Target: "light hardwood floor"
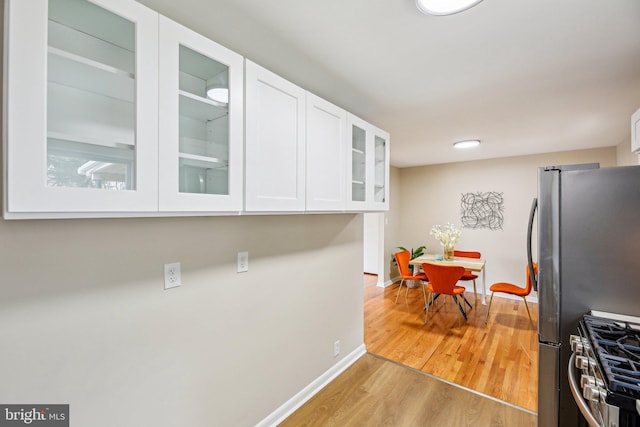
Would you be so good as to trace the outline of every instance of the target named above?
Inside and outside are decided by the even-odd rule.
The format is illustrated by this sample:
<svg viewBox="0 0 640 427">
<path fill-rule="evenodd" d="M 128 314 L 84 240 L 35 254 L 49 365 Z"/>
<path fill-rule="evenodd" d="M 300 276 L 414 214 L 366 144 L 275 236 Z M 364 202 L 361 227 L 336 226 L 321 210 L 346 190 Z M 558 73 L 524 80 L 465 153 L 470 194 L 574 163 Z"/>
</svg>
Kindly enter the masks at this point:
<svg viewBox="0 0 640 427">
<path fill-rule="evenodd" d="M 326 426 L 382 426 L 405 427 L 427 426 L 448 427 L 475 426 L 510 427 L 536 427 L 538 418 L 531 413 L 479 395 L 399 364 L 368 353 L 362 357 L 282 423 L 279 427 Z"/>
<path fill-rule="evenodd" d="M 537 427 L 537 331 L 530 325 L 523 302 L 495 297 L 488 324 L 484 323 L 487 307 L 480 304 L 480 298 L 469 313 L 469 320 L 458 329 L 456 308 L 451 301 L 440 303 L 425 326 L 424 321 L 422 291 L 418 288 L 409 290 L 408 302 L 404 301 L 404 290 L 396 305 L 397 284 L 385 289 L 376 287 L 377 277 L 365 275 L 365 343 L 369 352 L 361 358 L 283 422 L 280 427 L 321 426 L 386 426 L 403 427 L 426 426 L 451 427 L 468 426 L 517 427 Z M 537 318 L 537 305 L 529 304 L 535 322 Z M 475 302 L 471 294 L 467 294 L 468 300 Z"/>
<path fill-rule="evenodd" d="M 369 352 L 528 410 L 537 412 L 537 389 L 538 369 L 537 330 L 531 326 L 522 300 L 514 300 L 494 297 L 488 324 L 484 323 L 487 307 L 482 305 L 479 297 L 476 305 L 472 294 L 467 293 L 467 298 L 474 306 L 468 313 L 468 321 L 457 327 L 458 311 L 450 299 L 446 304 L 439 303 L 434 314 L 430 312 L 428 324 L 424 325 L 423 296 L 420 288 L 409 289 L 408 303 L 404 298 L 404 287 L 396 305 L 397 284 L 384 289 L 376 287 L 377 276 L 365 275 L 364 286 L 365 344 Z M 537 304 L 529 304 L 534 322 L 538 320 Z"/>
</svg>

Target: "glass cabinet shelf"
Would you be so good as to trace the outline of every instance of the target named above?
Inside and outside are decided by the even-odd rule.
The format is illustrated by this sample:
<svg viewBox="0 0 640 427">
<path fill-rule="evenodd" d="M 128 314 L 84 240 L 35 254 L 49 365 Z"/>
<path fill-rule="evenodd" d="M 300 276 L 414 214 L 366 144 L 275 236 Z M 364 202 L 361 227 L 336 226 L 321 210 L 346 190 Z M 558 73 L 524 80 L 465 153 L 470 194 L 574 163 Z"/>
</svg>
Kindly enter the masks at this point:
<svg viewBox="0 0 640 427">
<path fill-rule="evenodd" d="M 212 157 L 203 156 L 184 153 L 180 153 L 179 157 L 181 165 L 198 167 L 212 169 L 217 169 L 224 168 L 228 167 L 228 161 Z"/>
<path fill-rule="evenodd" d="M 53 141 L 64 141 L 81 143 L 112 148 L 135 150 L 135 145 L 133 141 L 120 141 L 101 139 L 96 139 L 58 132 L 48 131 L 47 136 L 48 140 Z"/>
<path fill-rule="evenodd" d="M 207 121 L 212 121 L 226 116 L 228 113 L 226 106 L 221 107 L 220 104 L 202 97 L 181 90 L 179 91 L 180 99 L 180 115 L 189 117 L 193 119 L 206 122 Z"/>
<path fill-rule="evenodd" d="M 119 76 L 131 79 L 134 79 L 134 73 L 129 71 L 118 68 L 108 64 L 104 63 L 61 49 L 50 46 L 48 48 L 48 53 L 53 56 L 66 59 L 88 67 L 99 69 L 110 73 Z M 84 69 L 83 72 L 87 72 Z"/>
<path fill-rule="evenodd" d="M 50 14 L 48 25 L 48 43 L 49 49 L 59 50 L 91 63 L 104 65 L 131 75 L 135 74 L 135 55 L 133 27 L 132 23 L 110 13 L 105 10 L 101 10 L 95 6 L 89 4 L 88 8 L 95 9 L 92 13 L 100 14 L 93 19 L 102 20 L 108 20 L 112 27 L 110 31 L 103 31 L 86 25 L 85 17 L 80 21 L 76 19 L 76 12 L 62 12 L 54 7 L 50 7 Z M 82 6 L 82 1 L 73 1 L 78 7 Z M 129 39 L 123 39 L 122 36 L 128 34 Z M 63 2 L 51 2 L 52 6 Z M 55 17 L 50 15 L 55 13 Z M 120 30 L 121 34 L 117 34 Z"/>
<path fill-rule="evenodd" d="M 135 105 L 131 102 L 107 96 L 70 86 L 49 81 L 47 87 L 47 102 L 48 106 L 47 125 L 47 134 L 59 135 L 65 135 L 64 139 L 96 143 L 100 145 L 108 145 L 112 143 L 126 144 L 132 146 L 136 145 L 135 136 Z"/>
<path fill-rule="evenodd" d="M 135 79 L 132 73 L 101 63 L 56 48 L 48 47 L 48 59 L 49 81 L 63 85 L 133 103 L 134 99 L 134 89 Z"/>
</svg>

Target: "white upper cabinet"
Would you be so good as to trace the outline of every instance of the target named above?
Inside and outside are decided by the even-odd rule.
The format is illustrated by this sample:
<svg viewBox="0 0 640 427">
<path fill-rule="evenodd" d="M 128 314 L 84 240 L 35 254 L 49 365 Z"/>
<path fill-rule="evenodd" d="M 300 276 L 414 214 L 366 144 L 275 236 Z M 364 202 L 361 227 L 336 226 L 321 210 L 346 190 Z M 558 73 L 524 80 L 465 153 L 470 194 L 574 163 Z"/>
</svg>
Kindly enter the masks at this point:
<svg viewBox="0 0 640 427">
<path fill-rule="evenodd" d="M 245 60 L 245 210 L 249 212 L 296 212 L 305 210 L 305 90 L 248 60 Z"/>
<path fill-rule="evenodd" d="M 346 211 L 346 184 L 348 168 L 346 161 L 347 153 L 346 136 L 347 128 L 346 119 L 347 115 L 346 111 L 310 93 L 307 93 L 306 108 L 306 155 L 307 159 L 306 168 L 306 211 Z"/>
<path fill-rule="evenodd" d="M 222 46 L 132 0 L 5 0 L 3 172 L 5 219 L 224 214 L 255 213 L 374 211 L 388 209 L 389 135 Z"/>
<path fill-rule="evenodd" d="M 156 211 L 158 200 L 158 167 L 157 148 L 158 126 L 158 14 L 134 1 L 124 0 L 5 0 L 5 132 L 4 136 L 5 186 L 5 218 L 20 217 L 27 213 L 39 213 L 43 216 L 65 216 L 59 213 L 124 212 Z"/>
<path fill-rule="evenodd" d="M 350 145 L 347 151 L 348 163 L 350 167 L 350 176 L 347 187 L 348 210 L 355 211 L 383 211 L 388 210 L 389 204 L 389 134 L 353 115 L 348 113 L 348 140 Z"/>
<path fill-rule="evenodd" d="M 179 24 L 160 16 L 160 119 L 159 150 L 160 184 L 159 201 L 160 211 L 242 211 L 243 197 L 243 57 Z"/>
<path fill-rule="evenodd" d="M 640 108 L 632 115 L 631 122 L 631 150 L 635 153 L 640 154 Z"/>
</svg>

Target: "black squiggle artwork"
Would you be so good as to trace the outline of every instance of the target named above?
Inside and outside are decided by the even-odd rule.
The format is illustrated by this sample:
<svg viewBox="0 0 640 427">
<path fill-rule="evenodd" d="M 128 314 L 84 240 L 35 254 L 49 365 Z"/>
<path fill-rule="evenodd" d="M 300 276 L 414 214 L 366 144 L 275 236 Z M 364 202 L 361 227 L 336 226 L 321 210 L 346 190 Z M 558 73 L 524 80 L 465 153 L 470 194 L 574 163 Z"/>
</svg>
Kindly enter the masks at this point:
<svg viewBox="0 0 640 427">
<path fill-rule="evenodd" d="M 464 228 L 488 228 L 492 230 L 502 229 L 504 220 L 503 213 L 504 209 L 503 202 L 503 193 L 495 192 L 478 192 L 474 193 L 463 193 L 461 199 L 461 223 Z"/>
</svg>

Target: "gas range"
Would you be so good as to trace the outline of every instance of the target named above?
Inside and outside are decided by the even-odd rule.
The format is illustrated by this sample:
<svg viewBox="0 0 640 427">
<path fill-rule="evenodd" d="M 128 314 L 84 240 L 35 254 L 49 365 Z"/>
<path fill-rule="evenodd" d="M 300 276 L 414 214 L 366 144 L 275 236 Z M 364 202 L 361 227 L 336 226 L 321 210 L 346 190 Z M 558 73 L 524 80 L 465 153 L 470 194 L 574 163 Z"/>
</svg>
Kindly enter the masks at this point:
<svg viewBox="0 0 640 427">
<path fill-rule="evenodd" d="M 640 318 L 595 312 L 590 315 L 584 315 L 579 326 L 579 336 L 572 336 L 571 345 L 573 353 L 570 364 L 575 366 L 580 376 L 580 390 L 576 390 L 575 369 L 569 365 L 569 378 L 573 394 L 585 418 L 591 426 L 622 427 L 640 427 Z"/>
</svg>

